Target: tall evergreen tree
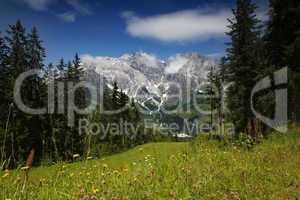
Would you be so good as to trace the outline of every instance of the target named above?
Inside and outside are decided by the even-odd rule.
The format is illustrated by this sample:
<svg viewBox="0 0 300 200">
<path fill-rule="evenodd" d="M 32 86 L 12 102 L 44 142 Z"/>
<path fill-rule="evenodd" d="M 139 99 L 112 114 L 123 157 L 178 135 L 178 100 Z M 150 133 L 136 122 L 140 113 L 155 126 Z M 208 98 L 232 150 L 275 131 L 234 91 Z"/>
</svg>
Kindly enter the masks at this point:
<svg viewBox="0 0 300 200">
<path fill-rule="evenodd" d="M 233 9 L 234 18 L 229 19 L 230 25 L 230 32 L 227 33 L 231 39 L 230 47 L 227 49 L 228 57 L 228 82 L 232 82 L 232 84 L 228 90 L 228 98 L 229 96 L 228 106 L 231 112 L 231 117 L 235 125 L 237 133 L 245 131 L 248 122 L 253 118 L 250 105 L 250 99 L 251 91 L 256 81 L 258 64 L 255 58 L 256 53 L 256 47 L 259 36 L 259 22 L 255 14 L 256 6 L 249 0 L 237 0 L 236 4 L 236 8 Z"/>
<path fill-rule="evenodd" d="M 42 70 L 44 66 L 43 62 L 45 57 L 45 51 L 42 46 L 42 42 L 40 39 L 36 28 L 34 27 L 31 32 L 27 37 L 27 46 L 26 44 L 27 52 L 27 56 L 26 56 L 28 64 L 27 69 L 35 69 Z M 27 144 L 35 149 L 35 157 L 39 159 L 41 158 L 43 148 L 43 144 L 42 140 L 43 136 L 43 128 L 44 116 L 40 115 L 34 115 L 28 117 L 28 123 L 27 127 L 29 128 L 29 135 Z M 43 100 L 41 96 L 44 93 L 43 88 L 44 90 L 41 74 L 37 74 L 30 77 L 28 81 L 26 81 L 27 86 L 26 89 L 26 99 L 28 103 L 27 106 L 30 106 L 32 108 L 40 108 L 48 105 L 47 104 L 43 105 Z"/>
<path fill-rule="evenodd" d="M 83 153 L 84 148 L 84 144 L 83 143 L 84 137 L 83 135 L 79 135 L 79 131 L 78 127 L 79 123 L 79 120 L 84 117 L 83 115 L 76 113 L 75 114 L 74 126 L 71 130 L 72 153 Z M 74 86 L 82 81 L 84 76 L 84 72 L 82 68 L 80 59 L 78 55 L 79 54 L 76 54 L 72 63 L 70 61 L 68 64 L 68 78 L 67 78 L 69 82 L 71 82 Z M 75 96 L 74 102 L 75 106 L 81 109 L 85 108 L 86 102 L 85 100 L 86 92 L 84 88 L 81 87 L 77 89 L 76 90 L 74 94 Z M 68 91 L 69 96 L 71 91 Z"/>
<path fill-rule="evenodd" d="M 120 107 L 120 94 L 118 85 L 116 81 L 114 81 L 113 84 L 112 94 L 110 95 L 112 95 L 111 99 L 112 103 L 112 106 L 113 110 L 118 110 Z"/>
<path fill-rule="evenodd" d="M 6 40 L 9 48 L 8 61 L 7 60 L 8 68 L 8 73 L 7 95 L 7 99 L 8 103 L 14 103 L 13 94 L 14 86 L 16 78 L 28 68 L 28 63 L 26 51 L 27 45 L 27 40 L 25 30 L 20 21 L 17 21 L 15 25 L 10 25 L 7 34 Z M 16 163 L 17 161 L 21 161 L 25 159 L 27 154 L 30 150 L 31 147 L 28 146 L 26 140 L 28 137 L 29 133 L 27 125 L 28 115 L 19 110 L 15 105 L 13 110 L 12 108 L 12 117 L 11 122 L 9 127 L 10 131 L 10 144 L 11 148 L 7 151 L 11 158 L 12 162 Z M 27 93 L 24 92 L 28 85 L 23 84 L 21 90 L 21 96 L 25 97 Z M 26 99 L 24 97 L 24 102 L 27 103 Z"/>
</svg>

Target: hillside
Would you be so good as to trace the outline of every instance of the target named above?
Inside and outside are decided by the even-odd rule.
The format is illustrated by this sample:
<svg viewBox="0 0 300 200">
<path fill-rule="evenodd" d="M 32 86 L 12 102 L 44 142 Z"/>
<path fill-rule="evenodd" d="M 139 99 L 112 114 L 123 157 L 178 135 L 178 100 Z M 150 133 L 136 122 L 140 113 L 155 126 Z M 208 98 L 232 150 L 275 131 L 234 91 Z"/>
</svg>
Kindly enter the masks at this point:
<svg viewBox="0 0 300 200">
<path fill-rule="evenodd" d="M 300 195 L 300 140 L 299 129 L 285 135 L 276 134 L 250 150 L 216 141 L 201 137 L 190 143 L 153 143 L 140 146 L 126 152 L 100 159 L 81 161 L 77 161 L 71 164 L 61 163 L 53 166 L 36 168 L 31 171 L 29 182 L 25 186 L 21 169 L 14 171 L 1 173 L 0 192 L 0 199 L 106 199 L 122 200 L 129 199 L 261 199 L 297 199 Z"/>
</svg>

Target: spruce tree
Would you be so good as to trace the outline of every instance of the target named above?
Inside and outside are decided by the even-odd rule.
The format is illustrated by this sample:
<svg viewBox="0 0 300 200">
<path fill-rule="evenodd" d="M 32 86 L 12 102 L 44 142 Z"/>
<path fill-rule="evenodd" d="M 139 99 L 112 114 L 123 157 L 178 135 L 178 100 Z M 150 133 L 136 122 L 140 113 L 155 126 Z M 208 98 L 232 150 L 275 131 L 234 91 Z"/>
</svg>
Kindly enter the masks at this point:
<svg viewBox="0 0 300 200">
<path fill-rule="evenodd" d="M 120 94 L 118 85 L 116 81 L 114 81 L 113 84 L 112 94 L 110 95 L 112 95 L 111 99 L 112 103 L 112 109 L 114 110 L 118 110 L 120 107 Z"/>
<path fill-rule="evenodd" d="M 7 96 L 7 100 L 9 104 L 14 103 L 13 94 L 14 87 L 15 81 L 20 74 L 24 72 L 28 69 L 28 63 L 26 51 L 27 45 L 27 40 L 25 30 L 20 21 L 17 21 L 15 25 L 10 25 L 7 34 L 6 40 L 9 48 L 8 61 L 7 60 L 8 68 L 8 73 Z M 28 119 L 28 115 L 19 110 L 15 105 L 12 110 L 12 119 L 9 127 L 10 131 L 10 135 L 11 140 L 10 142 L 11 150 L 8 150 L 8 154 L 11 156 L 12 164 L 15 164 L 25 158 L 32 147 L 29 147 L 27 143 L 29 132 L 27 125 Z M 28 84 L 23 84 L 21 90 L 21 96 L 26 97 L 25 89 L 27 88 Z M 28 103 L 27 99 L 23 97 L 24 104 Z"/>
<path fill-rule="evenodd" d="M 27 55 L 26 56 L 28 64 L 27 70 L 31 69 L 35 69 L 42 70 L 44 66 L 45 51 L 42 46 L 42 42 L 40 39 L 36 28 L 34 27 L 31 32 L 27 37 L 27 41 L 26 50 Z M 43 149 L 42 144 L 43 135 L 45 134 L 43 131 L 43 126 L 46 126 L 46 122 L 44 120 L 44 116 L 40 115 L 34 115 L 28 117 L 28 125 L 29 130 L 28 145 L 35 149 L 35 157 L 39 159 L 41 157 Z M 41 96 L 44 92 L 45 87 L 43 87 L 43 82 L 40 73 L 30 77 L 28 81 L 26 81 L 27 86 L 26 89 L 26 97 L 28 104 L 31 108 L 40 108 L 48 105 L 47 104 L 43 105 L 43 100 Z"/>
<path fill-rule="evenodd" d="M 256 81 L 257 73 L 257 62 L 255 58 L 256 53 L 256 47 L 259 36 L 259 21 L 255 14 L 256 6 L 249 0 L 237 0 L 236 6 L 233 10 L 234 18 L 229 19 L 230 25 L 230 30 L 227 34 L 230 36 L 231 40 L 230 46 L 227 50 L 228 56 L 228 82 L 232 82 L 232 84 L 228 90 L 228 106 L 231 112 L 231 118 L 234 123 L 236 129 L 236 133 L 244 132 L 247 126 L 247 123 L 253 118 L 250 105 L 250 99 L 251 91 Z"/>
<path fill-rule="evenodd" d="M 75 113 L 74 118 L 75 116 L 74 124 L 75 122 L 74 127 L 71 128 L 71 136 L 70 134 L 71 140 L 71 152 L 74 153 L 83 153 L 84 147 L 83 141 L 84 139 L 84 135 L 79 135 L 79 131 L 78 127 L 80 119 L 86 117 L 78 113 Z M 84 76 L 84 72 L 82 68 L 80 59 L 78 55 L 79 54 L 76 54 L 72 62 L 69 62 L 67 66 L 67 78 L 68 82 L 71 82 L 74 86 L 82 81 Z M 84 88 L 81 87 L 77 89 L 76 90 L 74 94 L 75 96 L 74 102 L 75 106 L 81 109 L 85 108 L 86 103 L 85 98 L 86 94 Z M 72 91 L 68 91 L 68 95 L 72 94 L 70 92 Z"/>
</svg>

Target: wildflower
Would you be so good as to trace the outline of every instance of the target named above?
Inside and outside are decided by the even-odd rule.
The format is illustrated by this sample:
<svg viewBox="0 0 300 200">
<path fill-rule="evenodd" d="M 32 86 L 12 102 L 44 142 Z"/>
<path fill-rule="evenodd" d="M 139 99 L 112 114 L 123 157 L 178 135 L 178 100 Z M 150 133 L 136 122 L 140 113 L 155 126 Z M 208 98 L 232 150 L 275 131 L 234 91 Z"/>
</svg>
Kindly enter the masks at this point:
<svg viewBox="0 0 300 200">
<path fill-rule="evenodd" d="M 29 168 L 29 166 L 25 166 L 20 169 L 22 170 L 28 170 Z"/>
<path fill-rule="evenodd" d="M 108 165 L 107 164 L 103 164 L 102 167 L 104 168 L 108 168 Z"/>
<path fill-rule="evenodd" d="M 97 189 L 93 188 L 93 193 L 95 194 L 99 192 L 99 189 L 95 188 Z"/>
<path fill-rule="evenodd" d="M 2 177 L 3 178 L 5 178 L 9 176 L 9 173 L 5 173 Z"/>
<path fill-rule="evenodd" d="M 175 199 L 176 197 L 176 193 L 174 192 L 170 192 L 169 195 L 172 199 Z"/>
<path fill-rule="evenodd" d="M 90 199 L 88 195 L 84 195 L 82 199 L 85 200 L 89 200 Z"/>
<path fill-rule="evenodd" d="M 224 194 L 223 200 L 228 200 L 228 198 L 227 194 Z"/>
<path fill-rule="evenodd" d="M 11 200 L 11 198 L 5 198 L 5 200 Z"/>
<path fill-rule="evenodd" d="M 232 192 L 233 199 L 236 200 L 240 200 L 239 195 L 237 192 Z"/>
<path fill-rule="evenodd" d="M 80 188 L 80 193 L 84 194 L 83 193 L 86 191 L 82 188 Z"/>
<path fill-rule="evenodd" d="M 80 155 L 78 154 L 74 154 L 73 157 L 73 159 L 80 157 Z"/>
<path fill-rule="evenodd" d="M 114 174 L 118 174 L 119 173 L 118 170 L 114 170 L 113 173 Z"/>
<path fill-rule="evenodd" d="M 97 197 L 94 195 L 92 195 L 90 199 L 93 200 L 97 200 Z"/>
<path fill-rule="evenodd" d="M 74 175 L 74 173 L 72 173 L 71 172 L 70 177 L 73 177 Z"/>
</svg>

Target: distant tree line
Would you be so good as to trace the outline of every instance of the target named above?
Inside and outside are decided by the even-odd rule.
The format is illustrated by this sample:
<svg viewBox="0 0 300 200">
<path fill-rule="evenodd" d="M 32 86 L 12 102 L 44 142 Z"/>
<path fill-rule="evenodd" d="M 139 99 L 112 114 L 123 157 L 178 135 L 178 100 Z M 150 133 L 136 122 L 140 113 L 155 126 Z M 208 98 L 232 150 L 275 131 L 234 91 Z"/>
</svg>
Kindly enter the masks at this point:
<svg viewBox="0 0 300 200">
<path fill-rule="evenodd" d="M 251 96 L 251 91 L 258 82 L 267 76 L 271 77 L 271 87 L 261 91 L 254 99 L 254 107 L 264 115 L 273 119 L 275 112 L 275 92 L 276 87 L 273 75 L 274 72 L 288 66 L 288 82 L 286 86 L 281 86 L 281 88 L 288 87 L 288 123 L 298 123 L 300 119 L 300 85 L 298 81 L 300 80 L 300 1 L 294 0 L 269 0 L 268 20 L 265 22 L 260 21 L 257 15 L 257 6 L 250 0 L 236 0 L 236 4 L 233 10 L 233 16 L 229 21 L 229 31 L 227 34 L 231 40 L 228 46 L 226 56 L 222 59 L 220 69 L 214 72 L 212 76 L 210 72 L 210 80 L 215 83 L 230 84 L 226 91 L 226 102 L 229 112 L 229 117 L 235 126 L 235 131 L 237 135 L 243 132 L 253 137 L 257 137 L 254 126 L 256 120 L 251 108 L 250 100 Z M 263 127 L 263 134 L 269 127 Z"/>
<path fill-rule="evenodd" d="M 75 120 L 74 127 L 68 126 L 67 111 L 67 105 L 63 105 L 64 112 L 60 113 L 57 110 L 57 105 L 58 99 L 64 99 L 63 103 L 68 104 L 68 95 L 67 85 L 69 81 L 75 84 L 85 79 L 85 72 L 82 68 L 79 56 L 76 54 L 72 61 L 65 62 L 62 58 L 56 66 L 51 63 L 47 66 L 44 65 L 45 53 L 40 37 L 36 28 L 34 28 L 28 34 L 19 20 L 15 25 L 10 25 L 6 33 L 0 36 L 0 140 L 1 152 L 0 150 L 2 168 L 11 167 L 15 167 L 24 163 L 29 153 L 34 150 L 35 154 L 34 159 L 36 165 L 43 161 L 51 163 L 60 160 L 72 160 L 74 155 L 80 155 L 85 158 L 97 156 L 122 150 L 138 144 L 141 144 L 154 138 L 151 131 L 144 133 L 142 119 L 138 111 L 136 103 L 127 96 L 118 86 L 115 81 L 112 89 L 106 87 L 103 96 L 104 102 L 98 102 L 97 109 L 88 115 L 82 115 L 75 113 L 74 120 Z M 139 128 L 133 137 L 129 134 L 120 133 L 113 135 L 108 134 L 105 138 L 101 139 L 99 135 L 94 135 L 87 133 L 79 135 L 79 119 L 88 119 L 90 123 L 106 124 L 109 130 L 108 123 L 121 123 L 122 120 L 138 125 Z M 14 89 L 15 81 L 19 75 L 31 69 L 37 69 L 43 71 L 39 74 L 33 75 L 26 79 L 22 85 L 21 92 L 21 96 L 25 105 L 31 108 L 48 108 L 47 114 L 41 115 L 35 115 L 27 114 L 19 109 L 15 104 L 14 97 Z M 88 94 L 84 88 L 81 88 L 76 91 L 74 102 L 77 107 L 84 108 L 90 99 Z M 48 106 L 48 88 L 49 84 L 53 84 L 56 92 L 52 94 L 56 106 L 53 108 Z M 124 111 L 114 115 L 105 115 L 101 113 L 100 103 L 108 110 L 116 110 L 122 107 L 125 107 Z M 63 89 L 59 88 L 58 82 L 64 85 Z"/>
</svg>

